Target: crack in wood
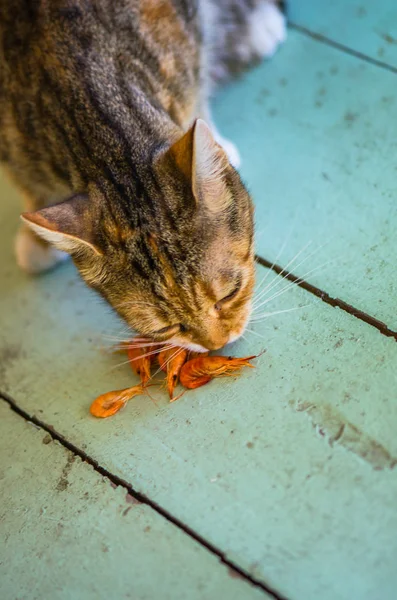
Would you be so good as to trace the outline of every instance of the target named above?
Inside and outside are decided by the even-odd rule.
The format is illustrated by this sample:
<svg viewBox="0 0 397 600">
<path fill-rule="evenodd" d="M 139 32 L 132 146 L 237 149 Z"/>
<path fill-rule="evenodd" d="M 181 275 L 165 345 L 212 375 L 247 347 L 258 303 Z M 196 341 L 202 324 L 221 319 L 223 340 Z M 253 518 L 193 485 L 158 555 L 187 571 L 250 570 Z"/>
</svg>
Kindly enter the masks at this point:
<svg viewBox="0 0 397 600">
<path fill-rule="evenodd" d="M 0 390 L 0 399 L 7 403 L 11 409 L 23 419 L 46 432 L 55 440 L 74 455 L 80 457 L 82 461 L 88 464 L 98 473 L 103 477 L 108 479 L 112 487 L 123 487 L 130 498 L 129 502 L 135 501 L 144 504 L 148 506 L 166 520 L 182 531 L 212 554 L 218 557 L 219 561 L 229 569 L 229 574 L 233 571 L 235 578 L 240 577 L 245 580 L 250 584 L 260 589 L 276 600 L 289 600 L 283 596 L 264 582 L 255 578 L 249 573 L 227 558 L 223 552 L 195 531 L 175 517 L 150 498 L 134 489 L 130 483 L 109 471 L 103 467 L 93 458 L 84 451 L 73 444 L 51 426 L 42 421 L 33 415 L 31 415 L 17 405 L 15 401 L 7 394 Z"/>
<path fill-rule="evenodd" d="M 313 31 L 308 28 L 289 20 L 288 24 L 289 28 L 293 29 L 298 32 L 317 41 L 361 60 L 383 69 L 397 74 L 397 67 L 376 59 L 357 50 L 348 47 L 341 43 L 335 41 L 319 33 Z"/>
<path fill-rule="evenodd" d="M 377 329 L 381 334 L 392 338 L 397 342 L 397 332 L 392 330 L 383 322 L 338 298 L 334 298 L 324 291 L 317 287 L 307 282 L 304 278 L 296 276 L 291 272 L 285 272 L 286 269 L 275 263 L 272 263 L 263 257 L 256 255 L 256 260 L 260 265 L 273 271 L 284 278 L 294 283 L 306 291 L 314 295 L 320 299 L 325 303 L 335 308 L 339 308 L 344 311 L 360 320 Z"/>
</svg>

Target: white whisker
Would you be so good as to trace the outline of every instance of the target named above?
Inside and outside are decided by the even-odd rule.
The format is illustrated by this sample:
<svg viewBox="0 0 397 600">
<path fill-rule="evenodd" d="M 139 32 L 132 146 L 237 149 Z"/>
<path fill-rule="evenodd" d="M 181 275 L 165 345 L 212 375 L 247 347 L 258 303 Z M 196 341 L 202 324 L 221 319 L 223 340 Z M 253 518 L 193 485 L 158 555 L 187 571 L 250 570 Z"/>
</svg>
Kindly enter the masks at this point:
<svg viewBox="0 0 397 600">
<path fill-rule="evenodd" d="M 279 310 L 271 312 L 266 312 L 260 315 L 256 315 L 255 317 L 250 320 L 250 323 L 254 323 L 262 321 L 269 317 L 298 310 L 300 310 L 312 305 L 314 303 L 309 303 L 303 306 L 300 306 L 287 309 Z"/>
<path fill-rule="evenodd" d="M 256 294 L 265 282 L 266 282 L 267 278 L 281 256 L 286 246 L 289 241 L 292 234 L 293 228 L 294 230 L 295 223 L 293 223 L 289 233 L 288 234 L 285 239 L 273 263 L 270 268 L 267 272 L 259 285 L 256 290 L 255 292 Z"/>
<path fill-rule="evenodd" d="M 266 339 L 266 337 L 261 334 L 260 334 L 252 329 L 248 328 L 247 327 L 246 331 L 259 337 L 263 339 Z"/>
<path fill-rule="evenodd" d="M 144 348 L 150 346 L 159 346 L 163 345 L 167 343 L 166 341 L 160 342 L 142 342 L 141 344 L 137 344 L 133 343 L 129 344 L 127 339 L 126 341 L 120 340 L 120 349 Z"/>
<path fill-rule="evenodd" d="M 259 300 L 265 295 L 265 296 L 273 289 L 279 285 L 286 278 L 291 275 L 291 271 L 286 272 L 284 276 L 280 280 L 279 278 L 286 270 L 290 266 L 291 260 L 286 266 L 277 276 L 270 285 L 267 286 L 255 300 L 253 307 L 254 307 L 253 313 L 258 309 L 257 305 Z M 330 241 L 329 239 L 328 241 L 316 248 L 307 256 L 299 263 L 293 267 L 295 270 L 304 263 L 315 254 L 325 247 Z M 327 265 L 336 259 L 332 259 L 315 268 L 316 269 L 320 268 Z M 310 241 L 292 260 L 294 262 L 301 252 L 311 244 Z M 302 281 L 310 272 L 307 273 L 301 277 Z"/>
<path fill-rule="evenodd" d="M 148 357 L 154 355 L 158 354 L 158 350 L 154 350 L 154 351 L 146 353 L 130 360 L 124 361 L 112 367 L 110 370 L 113 370 L 127 364 L 130 364 L 136 360 Z M 168 346 L 170 347 L 166 347 L 163 349 L 170 349 L 174 346 Z"/>
<path fill-rule="evenodd" d="M 320 269 L 324 269 L 324 267 L 336 261 L 332 259 L 326 262 L 319 266 L 312 269 L 299 278 L 295 281 L 290 283 L 280 290 L 256 306 L 253 312 L 253 316 L 255 316 L 255 312 L 259 310 L 263 306 L 286 292 L 292 287 L 296 286 L 304 281 L 306 277 L 312 274 Z"/>
<path fill-rule="evenodd" d="M 266 286 L 256 298 L 253 304 L 254 310 L 255 310 L 256 305 L 261 298 L 272 289 L 280 283 L 284 278 L 291 273 L 287 270 L 291 264 L 293 264 L 296 260 L 312 243 L 312 241 L 309 241 L 287 264 L 272 282 Z M 312 255 L 310 254 L 302 261 L 304 262 Z M 280 277 L 283 273 L 287 274 L 279 280 L 278 277 Z M 295 269 L 299 267 L 302 263 L 302 262 L 297 265 L 295 265 Z"/>
<path fill-rule="evenodd" d="M 186 349 L 182 347 L 171 346 L 173 347 L 171 348 L 177 348 L 176 352 L 172 354 L 170 358 L 164 363 L 165 364 L 163 365 L 168 367 L 168 363 L 172 360 L 184 350 Z M 162 365 L 160 365 L 160 367 L 158 369 L 150 378 L 151 379 L 157 375 L 161 370 L 162 372 Z M 167 350 L 172 349 L 170 348 L 164 348 Z"/>
</svg>

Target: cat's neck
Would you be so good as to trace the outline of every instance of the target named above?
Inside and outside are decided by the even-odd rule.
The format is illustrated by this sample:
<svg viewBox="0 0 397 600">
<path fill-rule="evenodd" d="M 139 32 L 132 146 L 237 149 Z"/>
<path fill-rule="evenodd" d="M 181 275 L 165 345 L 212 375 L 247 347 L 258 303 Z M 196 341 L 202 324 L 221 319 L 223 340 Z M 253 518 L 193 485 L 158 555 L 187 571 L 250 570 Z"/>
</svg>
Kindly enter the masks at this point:
<svg viewBox="0 0 397 600">
<path fill-rule="evenodd" d="M 95 123 L 95 135 L 91 136 L 92 147 L 89 154 L 87 149 L 86 160 L 81 163 L 82 175 L 86 181 L 107 181 L 107 186 L 124 195 L 133 196 L 137 199 L 143 194 L 143 183 L 147 178 L 156 155 L 167 147 L 181 135 L 183 130 L 175 123 L 157 98 L 151 96 L 136 84 L 125 84 L 125 89 L 110 90 L 103 85 L 98 89 L 92 84 L 84 89 L 89 96 L 89 110 L 85 116 L 86 123 L 80 127 L 91 127 Z"/>
</svg>

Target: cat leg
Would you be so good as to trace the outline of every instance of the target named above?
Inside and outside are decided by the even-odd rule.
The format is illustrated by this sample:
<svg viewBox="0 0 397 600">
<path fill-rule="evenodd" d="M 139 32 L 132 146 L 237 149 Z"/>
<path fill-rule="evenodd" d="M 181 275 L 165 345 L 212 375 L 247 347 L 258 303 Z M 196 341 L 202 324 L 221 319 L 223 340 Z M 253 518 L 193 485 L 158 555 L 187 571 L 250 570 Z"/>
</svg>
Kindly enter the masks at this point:
<svg viewBox="0 0 397 600">
<path fill-rule="evenodd" d="M 262 58 L 269 58 L 275 53 L 279 45 L 285 41 L 287 36 L 286 24 L 286 20 L 285 16 L 279 7 L 276 1 L 270 0 L 265 0 L 256 7 L 249 16 L 248 23 L 249 36 L 253 53 Z"/>
<path fill-rule="evenodd" d="M 237 75 L 260 60 L 271 57 L 287 36 L 286 23 L 286 18 L 282 11 L 282 3 L 277 0 L 251 0 L 252 6 L 243 6 L 242 0 L 203 0 L 210 9 L 209 13 L 210 17 L 207 21 L 207 51 L 205 57 L 206 68 L 210 81 L 216 85 L 224 82 L 232 76 Z"/>
<path fill-rule="evenodd" d="M 57 264 L 67 259 L 69 255 L 53 247 L 34 233 L 26 224 L 22 224 L 17 233 L 15 241 L 15 254 L 17 263 L 22 270 L 30 274 L 38 274 L 54 268 Z M 25 196 L 25 210 L 29 212 L 38 208 L 38 205 Z"/>
<path fill-rule="evenodd" d="M 256 0 L 254 9 L 248 9 L 244 16 L 238 9 L 240 0 L 227 0 L 219 5 L 212 0 L 204 2 L 210 17 L 207 21 L 207 50 L 203 56 L 205 78 L 202 93 L 199 115 L 205 120 L 212 130 L 216 140 L 224 149 L 228 156 L 231 163 L 235 168 L 239 167 L 241 162 L 239 153 L 234 143 L 220 135 L 212 120 L 208 103 L 209 91 L 232 74 L 248 66 L 259 59 L 271 57 L 286 38 L 286 19 L 281 9 L 282 2 L 275 0 Z"/>
<path fill-rule="evenodd" d="M 15 240 L 15 253 L 17 263 L 22 270 L 30 274 L 38 274 L 54 268 L 58 263 L 62 262 L 68 258 L 68 254 L 64 253 L 48 244 L 46 241 L 40 238 L 27 226 L 23 224 L 20 227 Z"/>
</svg>

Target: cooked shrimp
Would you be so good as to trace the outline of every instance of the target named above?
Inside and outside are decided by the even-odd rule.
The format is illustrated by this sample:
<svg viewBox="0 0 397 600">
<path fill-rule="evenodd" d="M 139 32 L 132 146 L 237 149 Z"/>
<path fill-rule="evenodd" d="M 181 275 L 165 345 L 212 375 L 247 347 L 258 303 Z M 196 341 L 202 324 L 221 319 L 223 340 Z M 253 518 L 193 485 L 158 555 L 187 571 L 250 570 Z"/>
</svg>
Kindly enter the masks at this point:
<svg viewBox="0 0 397 600">
<path fill-rule="evenodd" d="M 149 381 L 151 374 L 151 363 L 155 356 L 155 351 L 152 350 L 150 346 L 145 346 L 143 347 L 133 347 L 127 348 L 127 354 L 132 370 L 140 377 L 142 385 L 144 385 Z"/>
<path fill-rule="evenodd" d="M 137 385 L 127 388 L 108 392 L 97 397 L 91 405 L 90 411 L 93 416 L 100 418 L 105 418 L 113 415 L 121 409 L 127 402 L 135 396 L 142 394 L 144 391 L 143 385 Z"/>
<path fill-rule="evenodd" d="M 252 356 L 241 358 L 218 356 L 211 356 L 198 357 L 188 361 L 184 364 L 180 372 L 180 382 L 185 388 L 192 389 L 200 387 L 216 377 L 224 375 L 230 375 L 234 372 L 239 370 L 244 367 L 248 367 L 253 368 L 249 361 L 257 357 L 256 354 Z"/>
<path fill-rule="evenodd" d="M 186 361 L 189 352 L 183 348 L 171 348 L 173 349 L 164 350 L 159 353 L 158 360 L 162 370 L 167 373 L 166 383 L 170 399 L 171 402 L 177 399 L 172 397 L 179 378 L 179 374 Z"/>
<path fill-rule="evenodd" d="M 195 358 L 201 358 L 206 357 L 210 354 L 209 353 L 208 351 L 205 352 L 189 351 L 188 360 L 191 360 Z"/>
<path fill-rule="evenodd" d="M 162 349 L 159 353 L 157 357 L 160 367 L 163 372 L 167 373 L 167 361 L 168 361 L 170 357 L 167 349 Z"/>
</svg>

